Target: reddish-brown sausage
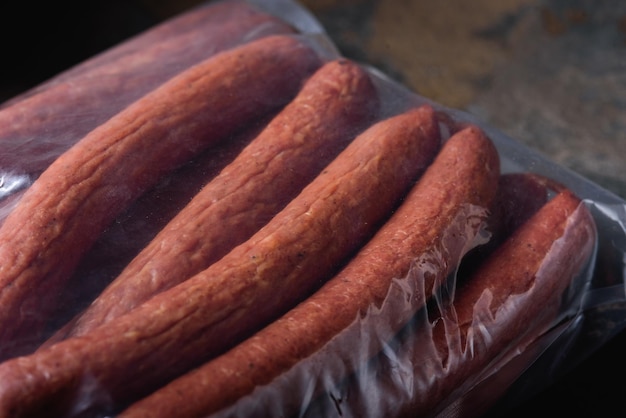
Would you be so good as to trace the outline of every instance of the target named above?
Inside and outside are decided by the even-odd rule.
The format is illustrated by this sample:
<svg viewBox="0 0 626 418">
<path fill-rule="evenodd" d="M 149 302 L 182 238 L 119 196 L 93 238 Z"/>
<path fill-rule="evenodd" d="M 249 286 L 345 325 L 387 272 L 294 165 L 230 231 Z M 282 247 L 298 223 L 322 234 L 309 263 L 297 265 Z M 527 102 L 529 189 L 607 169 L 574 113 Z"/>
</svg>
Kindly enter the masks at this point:
<svg viewBox="0 0 626 418">
<path fill-rule="evenodd" d="M 425 320 L 428 315 L 420 316 L 396 344 L 392 344 L 388 354 L 381 353 L 375 367 L 356 376 L 342 393 L 342 404 L 338 407 L 326 401 L 322 416 L 395 416 L 418 417 L 435 416 L 447 407 L 451 408 L 447 413 L 463 416 L 475 416 L 477 409 L 464 410 L 462 394 L 482 377 L 488 376 L 490 369 L 497 370 L 509 359 L 526 350 L 526 344 L 540 336 L 559 320 L 559 311 L 569 303 L 564 297 L 565 291 L 589 261 L 595 242 L 595 225 L 590 213 L 583 203 L 568 190 L 563 190 L 539 210 L 488 257 L 485 261 L 456 291 L 449 304 L 439 304 L 442 313 L 431 323 Z"/>
<path fill-rule="evenodd" d="M 303 41 L 289 36 L 271 36 L 219 54 L 187 70 L 136 102 L 89 134 L 61 156 L 32 184 L 0 229 L 0 359 L 24 351 L 22 337 L 36 335 L 36 328 L 54 305 L 56 296 L 84 253 L 108 224 L 135 199 L 161 177 L 203 150 L 227 138 L 247 123 L 278 107 L 283 106 L 297 94 L 303 82 L 320 64 L 319 55 Z"/>
<path fill-rule="evenodd" d="M 547 202 L 550 189 L 541 176 L 525 172 L 503 173 L 498 182 L 496 197 L 490 209 L 487 231 L 490 235 L 488 241 L 474 249 L 464 258 L 458 275 L 461 279 L 472 271 L 478 265 L 515 230 Z"/>
<path fill-rule="evenodd" d="M 290 416 L 307 402 L 307 397 L 314 389 L 321 390 L 332 379 L 339 380 L 349 371 L 359 367 L 377 352 L 413 315 L 425 302 L 433 290 L 455 269 L 464 253 L 474 242 L 487 217 L 486 208 L 491 205 L 499 176 L 499 160 L 495 146 L 477 128 L 471 127 L 459 132 L 448 140 L 437 157 L 391 218 L 343 270 L 316 293 L 278 320 L 223 355 L 173 382 L 132 406 L 120 415 L 124 417 L 165 417 L 179 414 L 189 417 L 207 416 L 229 406 L 246 395 L 250 395 L 251 402 L 228 412 L 236 416 Z M 272 397 L 263 400 L 262 393 L 270 393 Z M 257 388 L 269 384 L 265 392 Z M 296 371 L 299 362 L 306 364 Z M 357 318 L 366 318 L 362 324 Z"/>
<path fill-rule="evenodd" d="M 116 217 L 82 258 L 58 299 L 57 308 L 50 316 L 42 336 L 49 344 L 55 339 L 48 336 L 54 333 L 64 335 L 64 330 L 59 330 L 66 325 L 69 330 L 69 322 L 90 304 L 122 271 L 135 256 L 192 200 L 194 196 L 226 166 L 231 162 L 252 139 L 256 137 L 269 120 L 262 119 L 257 123 L 251 124 L 250 128 L 230 139 L 212 147 L 162 179 L 157 185 L 141 195 L 128 209 Z"/>
<path fill-rule="evenodd" d="M 344 259 L 355 251 L 395 207 L 410 186 L 432 160 L 440 145 L 438 126 L 432 108 L 424 107 L 376 123 L 358 136 L 295 198 L 265 226 L 210 267 L 182 283 L 155 296 L 133 310 L 81 336 L 67 339 L 28 356 L 0 363 L 0 417 L 27 415 L 42 408 L 52 411 L 56 407 L 66 406 L 73 394 L 81 404 L 102 408 L 101 401 L 109 401 L 114 409 L 143 396 L 175 377 L 227 349 L 277 317 L 306 296 L 337 268 Z"/>
<path fill-rule="evenodd" d="M 561 301 L 565 291 L 586 264 L 593 250 L 595 239 L 595 227 L 590 213 L 581 201 L 569 191 L 564 190 L 543 207 L 498 248 L 460 288 L 451 306 L 437 323 L 433 324 L 432 339 L 436 352 L 423 357 L 419 345 L 415 350 L 415 363 L 426 361 L 433 363 L 433 370 L 438 370 L 437 379 L 419 373 L 413 400 L 403 409 L 411 416 L 427 414 L 464 382 L 476 374 L 518 341 L 526 339 L 529 334 L 541 335 L 551 324 L 562 305 Z M 445 364 L 445 371 L 438 368 Z"/>
<path fill-rule="evenodd" d="M 378 107 L 377 93 L 367 73 L 356 64 L 344 59 L 326 63 L 308 80 L 299 94 L 218 176 L 205 186 L 185 208 L 175 217 L 74 322 L 67 336 L 80 335 L 132 309 L 155 294 L 167 289 L 204 269 L 249 237 L 268 221 L 329 163 L 356 134 L 372 121 Z"/>
<path fill-rule="evenodd" d="M 164 23 L 58 76 L 0 109 L 0 171 L 24 173 L 36 178 L 54 159 L 89 132 L 136 100 L 187 68 L 219 52 L 267 35 L 295 33 L 289 25 L 243 1 L 214 2 L 194 9 L 170 21 Z"/>
</svg>

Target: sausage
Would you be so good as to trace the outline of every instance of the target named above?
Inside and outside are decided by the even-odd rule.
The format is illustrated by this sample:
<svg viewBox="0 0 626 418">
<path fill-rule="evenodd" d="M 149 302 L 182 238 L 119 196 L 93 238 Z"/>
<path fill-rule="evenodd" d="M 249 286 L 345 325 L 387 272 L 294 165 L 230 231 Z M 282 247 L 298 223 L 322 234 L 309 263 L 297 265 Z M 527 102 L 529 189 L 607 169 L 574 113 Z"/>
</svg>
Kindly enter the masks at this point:
<svg viewBox="0 0 626 418">
<path fill-rule="evenodd" d="M 311 292 L 369 237 L 432 160 L 441 142 L 432 108 L 423 107 L 376 123 L 360 134 L 296 197 L 268 223 L 250 238 L 206 269 L 176 286 L 155 296 L 133 310 L 81 336 L 67 339 L 28 356 L 6 361 L 0 365 L 0 416 L 25 416 L 42 408 L 51 411 L 71 402 L 71 396 L 82 405 L 91 405 L 96 411 L 108 407 L 115 409 L 144 395 L 191 368 L 222 352 L 277 317 Z"/>
<path fill-rule="evenodd" d="M 22 94 L 0 104 L 0 190 L 0 224 L 12 208 L 8 197 L 17 196 L 11 200 L 19 199 L 24 190 L 53 160 L 87 133 L 132 102 L 178 73 L 201 60 L 238 44 L 272 34 L 293 33 L 295 29 L 268 14 L 262 12 L 246 1 L 230 0 L 203 4 L 166 21 L 61 73 L 44 83 Z M 17 186 L 7 189 L 4 185 L 14 179 Z"/>
<path fill-rule="evenodd" d="M 463 259 L 457 277 L 462 278 L 468 275 L 474 269 L 514 231 L 529 218 L 547 202 L 550 191 L 555 189 L 548 184 L 547 177 L 527 172 L 502 173 L 498 182 L 497 192 L 489 214 L 487 230 L 489 237 L 487 242 L 471 250 Z M 554 183 L 550 179 L 549 183 Z"/>
<path fill-rule="evenodd" d="M 331 379 L 340 379 L 344 373 L 355 369 L 372 356 L 411 318 L 413 312 L 424 304 L 430 294 L 456 267 L 467 248 L 471 246 L 487 218 L 487 211 L 494 197 L 499 175 L 499 160 L 497 152 L 490 140 L 477 127 L 468 127 L 448 139 L 437 157 L 394 214 L 344 268 L 318 291 L 278 320 L 224 354 L 178 379 L 128 408 L 119 417 L 166 417 L 174 414 L 189 417 L 207 416 L 220 411 L 256 390 L 249 404 L 253 406 L 251 410 L 235 407 L 223 415 L 244 416 L 290 416 L 305 406 L 307 393 Z M 270 399 L 259 398 L 259 387 L 269 384 Z M 403 301 L 407 287 L 412 289 L 408 302 Z M 294 373 L 300 361 L 310 365 Z M 367 318 L 363 325 L 354 319 L 361 317 Z M 320 382 L 310 382 L 310 376 L 316 376 Z"/>
<path fill-rule="evenodd" d="M 266 125 L 268 121 L 264 118 L 249 127 L 243 132 L 207 150 L 160 180 L 158 184 L 143 194 L 126 210 L 115 219 L 98 238 L 82 258 L 64 288 L 59 294 L 55 311 L 49 315 L 41 338 L 46 340 L 44 345 L 51 343 L 65 332 L 61 327 L 69 328 L 69 321 L 87 307 L 122 271 L 128 264 L 159 232 L 162 228 L 188 204 L 195 195 L 241 152 L 241 151 Z M 54 332 L 58 336 L 50 337 Z"/>
<path fill-rule="evenodd" d="M 132 103 L 182 71 L 217 53 L 247 42 L 272 34 L 291 34 L 296 32 L 291 26 L 243 1 L 213 3 L 193 10 L 155 28 L 60 75 L 16 101 L 0 110 L 0 170 L 25 174 L 35 178 L 63 152 L 89 132 Z"/>
<path fill-rule="evenodd" d="M 496 198 L 490 215 L 492 227 L 493 238 L 489 241 L 495 244 L 494 249 L 498 246 L 520 226 L 524 223 L 542 207 L 547 202 L 550 189 L 540 176 L 525 172 L 515 172 L 501 175 L 499 180 Z"/>
<path fill-rule="evenodd" d="M 74 322 L 67 336 L 80 335 L 132 309 L 155 294 L 167 289 L 204 269 L 227 253 L 230 249 L 244 241 L 266 223 L 327 165 L 355 135 L 373 121 L 378 109 L 377 92 L 367 73 L 356 64 L 344 58 L 327 63 L 308 80 L 296 98 L 280 112 L 256 138 L 214 179 L 203 188 L 194 198 L 149 244 Z"/>
<path fill-rule="evenodd" d="M 326 401 L 323 416 L 370 416 L 429 417 L 449 413 L 460 416 L 473 416 L 479 410 L 473 409 L 464 410 L 463 399 L 464 391 L 476 384 L 476 378 L 487 376 L 490 370 L 500 370 L 504 363 L 525 350 L 528 343 L 535 340 L 561 319 L 558 315 L 563 306 L 569 305 L 566 291 L 588 263 L 593 253 L 596 237 L 595 224 L 589 211 L 579 199 L 568 190 L 562 190 L 516 230 L 460 285 L 450 303 L 438 305 L 441 310 L 432 323 L 426 320 L 427 314 L 420 313 L 410 327 L 405 330 L 391 346 L 392 356 L 381 352 L 373 368 L 353 377 L 342 391 L 342 404 L 339 412 Z"/>
<path fill-rule="evenodd" d="M 54 305 L 54 299 L 86 250 L 107 225 L 127 206 L 161 177 L 203 150 L 233 135 L 242 125 L 286 103 L 294 97 L 307 77 L 320 66 L 317 52 L 296 37 L 274 35 L 219 54 L 193 67 L 144 97 L 90 133 L 53 163 L 30 187 L 0 228 L 0 319 L 0 359 L 23 351 L 22 337 L 35 335 L 41 321 Z"/>
<path fill-rule="evenodd" d="M 433 327 L 432 339 L 438 354 L 430 361 L 437 365 L 444 357 L 447 365 L 445 374 L 434 380 L 431 387 L 417 385 L 414 400 L 404 408 L 409 415 L 423 414 L 433 410 L 441 401 L 463 382 L 474 375 L 519 339 L 526 338 L 528 334 L 541 335 L 556 317 L 565 291 L 589 260 L 594 247 L 595 237 L 595 227 L 592 216 L 579 198 L 567 190 L 563 190 L 538 211 L 533 217 L 514 232 L 512 236 L 501 245 L 460 288 L 452 306 Z"/>
</svg>

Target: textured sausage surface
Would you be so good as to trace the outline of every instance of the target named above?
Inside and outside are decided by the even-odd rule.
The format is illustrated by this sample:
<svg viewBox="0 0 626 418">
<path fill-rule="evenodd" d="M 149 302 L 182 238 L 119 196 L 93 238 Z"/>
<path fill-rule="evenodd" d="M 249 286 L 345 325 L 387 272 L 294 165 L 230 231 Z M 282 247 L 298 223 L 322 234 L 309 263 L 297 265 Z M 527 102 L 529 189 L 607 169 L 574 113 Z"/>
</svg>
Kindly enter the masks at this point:
<svg viewBox="0 0 626 418">
<path fill-rule="evenodd" d="M 56 160 L 30 187 L 0 228 L 0 312 L 0 359 L 22 351 L 21 337 L 35 335 L 35 329 L 52 307 L 56 296 L 84 253 L 108 224 L 135 199 L 163 176 L 203 150 L 226 139 L 247 123 L 278 107 L 283 106 L 296 95 L 305 79 L 320 66 L 319 55 L 304 42 L 291 36 L 272 36 L 223 52 L 191 68 L 142 98 L 90 133 Z"/>
<path fill-rule="evenodd" d="M 318 378 L 323 390 L 328 378 L 340 380 L 347 369 L 358 367 L 379 351 L 425 302 L 433 290 L 454 270 L 484 224 L 487 214 L 484 209 L 491 206 L 499 176 L 499 157 L 491 141 L 477 128 L 471 127 L 459 132 L 448 140 L 436 158 L 393 215 L 344 268 L 318 291 L 299 305 L 249 339 L 227 352 L 143 399 L 122 413 L 122 417 L 166 417 L 179 413 L 188 417 L 206 416 L 223 409 L 254 390 L 275 380 L 283 388 L 269 390 L 276 399 L 257 399 L 252 395 L 253 409 L 231 410 L 233 416 L 289 416 L 306 404 L 306 398 Z M 294 380 L 280 376 L 305 359 L 314 367 L 299 371 Z M 404 289 L 410 288 L 410 303 L 394 292 L 396 279 L 405 282 Z M 362 328 L 358 317 L 367 317 L 364 324 L 376 324 Z M 327 344 L 332 345 L 332 349 L 321 350 Z M 425 261 L 435 259 L 431 265 Z"/>
<path fill-rule="evenodd" d="M 33 354 L 0 363 L 0 417 L 25 416 L 43 408 L 48 411 L 66 406 L 72 396 L 82 405 L 114 409 L 145 395 L 170 380 L 222 352 L 273 320 L 308 295 L 336 270 L 341 262 L 359 248 L 389 214 L 433 158 L 440 146 L 439 127 L 431 107 L 422 107 L 376 123 L 359 135 L 295 198 L 267 224 L 245 242 L 236 247 L 216 263 L 184 282 L 155 296 L 133 310 L 81 336 L 67 339 Z"/>
<path fill-rule="evenodd" d="M 492 367 L 497 370 L 511 357 L 526 349 L 526 344 L 540 336 L 553 325 L 564 300 L 565 291 L 588 262 L 595 244 L 595 224 L 587 208 L 569 191 L 563 190 L 543 206 L 504 241 L 456 291 L 449 304 L 440 305 L 440 313 L 432 323 L 426 320 L 428 315 L 420 316 L 393 346 L 389 354 L 381 353 L 374 369 L 364 373 L 351 382 L 341 409 L 343 416 L 395 416 L 418 417 L 437 416 L 447 404 L 453 406 L 447 413 L 474 416 L 476 410 L 463 410 L 463 403 L 454 392 L 469 388 Z M 335 408 L 326 403 L 325 416 L 339 415 Z M 376 387 L 375 391 L 367 391 L 367 387 Z"/>
<path fill-rule="evenodd" d="M 594 222 L 588 210 L 575 195 L 565 189 L 546 204 L 532 217 L 514 232 L 479 268 L 459 289 L 452 306 L 434 326 L 432 338 L 437 352 L 436 357 L 432 360 L 447 366 L 444 374 L 435 380 L 431 387 L 419 386 L 413 403 L 406 408 L 407 413 L 412 416 L 416 413 L 423 414 L 430 411 L 465 380 L 481 370 L 492 360 L 526 334 L 540 335 L 552 321 L 560 307 L 564 292 L 588 261 L 593 249 L 595 238 Z"/>
<path fill-rule="evenodd" d="M 87 307 L 128 265 L 150 242 L 193 198 L 206 184 L 217 176 L 266 125 L 271 116 L 251 124 L 250 128 L 207 150 L 160 180 L 158 184 L 140 196 L 129 208 L 119 215 L 107 227 L 81 259 L 74 272 L 59 295 L 56 309 L 50 316 L 42 336 L 44 346 L 62 338 L 70 327 L 72 319 Z"/>
<path fill-rule="evenodd" d="M 496 196 L 490 209 L 487 231 L 490 235 L 488 241 L 474 249 L 465 257 L 456 278 L 461 281 L 509 236 L 522 224 L 535 213 L 547 202 L 550 188 L 541 176 L 525 172 L 503 173 L 498 182 Z"/>
<path fill-rule="evenodd" d="M 250 236 L 265 224 L 328 164 L 355 135 L 373 121 L 378 109 L 377 93 L 367 73 L 356 64 L 343 58 L 326 64 L 311 76 L 295 99 L 280 112 L 256 138 L 173 219 L 75 321 L 67 336 L 82 335 L 97 326 L 130 310 L 152 296 L 175 285 L 207 267 Z"/>
<path fill-rule="evenodd" d="M 24 173 L 36 177 L 57 157 L 85 135 L 133 102 L 184 70 L 219 52 L 268 35 L 295 33 L 292 28 L 278 19 L 262 12 L 243 0 L 211 3 L 188 12 L 116 47 L 58 76 L 11 104 L 5 104 L 0 112 L 0 171 Z"/>
</svg>

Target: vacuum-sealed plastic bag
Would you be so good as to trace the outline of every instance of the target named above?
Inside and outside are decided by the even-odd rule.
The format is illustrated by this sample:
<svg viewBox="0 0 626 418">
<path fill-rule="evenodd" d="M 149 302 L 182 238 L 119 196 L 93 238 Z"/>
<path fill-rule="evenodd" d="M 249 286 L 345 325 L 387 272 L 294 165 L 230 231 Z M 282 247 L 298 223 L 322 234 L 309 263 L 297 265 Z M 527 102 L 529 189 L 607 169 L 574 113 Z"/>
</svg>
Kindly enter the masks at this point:
<svg viewBox="0 0 626 418">
<path fill-rule="evenodd" d="M 305 8 L 291 0 L 225 0 L 201 5 L 103 53 L 3 104 L 0 108 L 0 286 L 4 324 L 0 342 L 0 416 L 286 416 L 421 416 L 470 417 L 514 407 L 550 384 L 623 330 L 626 239 L 626 202 L 592 182 L 556 164 L 466 112 L 448 108 L 405 88 L 371 65 L 343 58 L 322 26 Z M 111 307 L 91 329 L 81 319 L 107 296 L 140 290 L 151 296 L 135 305 Z M 360 89 L 351 78 L 321 78 L 329 67 L 361 69 L 363 94 L 354 103 L 347 100 Z M 270 212 L 234 243 L 229 241 L 261 208 Z M 311 148 L 294 162 L 296 148 L 324 138 L 334 145 Z M 143 262 L 146 280 L 134 282 L 125 269 Z M 227 240 L 223 254 L 209 259 L 206 245 Z M 277 204 L 278 184 L 289 185 L 290 195 Z M 222 203 L 241 194 L 237 211 Z M 184 275 L 166 287 L 161 278 Z"/>
</svg>

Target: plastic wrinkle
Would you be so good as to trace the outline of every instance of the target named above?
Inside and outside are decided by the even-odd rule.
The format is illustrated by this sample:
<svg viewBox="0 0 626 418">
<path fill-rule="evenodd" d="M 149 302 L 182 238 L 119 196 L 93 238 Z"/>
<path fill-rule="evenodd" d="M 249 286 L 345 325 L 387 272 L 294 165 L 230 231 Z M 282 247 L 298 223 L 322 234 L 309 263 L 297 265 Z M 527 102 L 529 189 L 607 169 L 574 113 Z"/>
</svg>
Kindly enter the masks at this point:
<svg viewBox="0 0 626 418">
<path fill-rule="evenodd" d="M 0 173 L 0 201 L 5 198 L 9 197 L 17 192 L 27 188 L 32 184 L 32 180 L 29 176 L 24 174 L 4 173 Z"/>
<path fill-rule="evenodd" d="M 513 294 L 501 301 L 499 306 L 493 306 L 494 296 L 490 290 L 483 291 L 475 302 L 470 324 L 460 324 L 451 301 L 444 297 L 432 300 L 437 302 L 418 312 L 409 326 L 406 335 L 401 333 L 396 341 L 386 345 L 381 352 L 378 359 L 356 373 L 349 390 L 342 392 L 343 398 L 356 395 L 349 405 L 358 405 L 359 411 L 354 411 L 346 404 L 340 411 L 340 416 L 362 416 L 361 411 L 367 411 L 368 416 L 395 416 L 405 404 L 418 404 L 429 405 L 425 411 L 415 411 L 420 416 L 432 416 L 446 407 L 448 413 L 458 407 L 465 393 L 469 393 L 475 386 L 505 367 L 522 353 L 542 335 L 556 329 L 561 320 L 559 316 L 547 320 L 550 314 L 562 312 L 561 302 L 563 289 L 556 291 L 547 304 L 554 306 L 532 321 L 519 322 L 516 318 L 524 318 L 526 312 L 535 311 L 536 293 L 547 292 L 544 288 L 560 265 L 554 259 L 567 256 L 570 231 L 578 227 L 578 212 L 569 218 L 570 224 L 561 238 L 557 239 L 544 259 L 533 285 L 520 294 Z M 588 237 L 587 246 L 579 253 L 591 260 L 595 235 L 589 228 L 583 236 Z M 584 270 L 569 286 L 583 289 L 578 282 L 589 281 L 589 272 Z M 502 340 L 512 326 L 519 331 L 511 341 Z M 431 405 L 429 398 L 440 393 L 444 395 L 443 401 L 437 405 Z M 446 393 L 450 378 L 461 383 L 452 392 Z M 443 330 L 444 344 L 435 334 Z M 428 268 L 422 268 L 422 274 L 427 274 Z M 564 332 L 568 329 L 560 325 L 560 331 Z M 429 315 L 435 315 L 435 320 L 429 319 Z M 437 311 L 445 313 L 438 317 Z"/>
<path fill-rule="evenodd" d="M 498 372 L 527 348 L 539 336 L 547 334 L 565 320 L 575 318 L 570 314 L 568 319 L 565 308 L 575 306 L 581 307 L 581 296 L 585 289 L 584 284 L 591 280 L 591 272 L 586 269 L 593 259 L 595 249 L 596 235 L 594 226 L 583 222 L 585 229 L 583 236 L 588 237 L 580 251 L 580 265 L 576 266 L 573 280 L 566 282 L 562 279 L 561 288 L 551 289 L 552 278 L 559 275 L 561 260 L 566 259 L 571 248 L 572 234 L 582 234 L 578 230 L 581 224 L 582 205 L 568 218 L 566 227 L 562 236 L 555 240 L 536 272 L 532 285 L 524 292 L 510 295 L 497 306 L 493 306 L 493 293 L 488 289 L 484 290 L 473 306 L 472 320 L 467 329 L 466 344 L 464 348 L 459 343 L 462 332 L 453 319 L 445 318 L 447 346 L 450 356 L 450 373 L 454 373 L 475 358 L 478 359 L 480 368 L 472 373 L 470 377 L 450 395 L 443 405 L 452 403 L 479 383 Z M 508 333 L 512 330 L 517 331 L 515 336 L 498 352 L 493 351 Z M 538 310 L 534 307 L 539 295 L 548 295 L 550 299 L 541 301 L 546 304 L 546 309 Z M 536 311 L 540 314 L 531 319 L 524 313 Z M 564 297 L 569 289 L 578 289 L 568 297 Z"/>
<path fill-rule="evenodd" d="M 102 388 L 98 381 L 94 376 L 87 374 L 83 375 L 76 394 L 71 404 L 71 408 L 68 412 L 68 416 L 88 416 L 89 411 L 93 405 L 113 405 L 113 401 Z"/>
<path fill-rule="evenodd" d="M 379 350 L 392 356 L 395 349 L 395 336 L 425 303 L 424 295 L 432 293 L 424 288 L 425 276 L 447 268 L 445 259 L 457 265 L 464 254 L 485 240 L 484 230 L 487 210 L 473 205 L 466 205 L 459 210 L 457 217 L 443 233 L 439 243 L 429 253 L 416 256 L 405 277 L 392 279 L 386 295 L 380 304 L 371 304 L 366 311 L 357 314 L 352 324 L 336 335 L 314 354 L 298 363 L 269 384 L 259 388 L 230 407 L 215 415 L 221 417 L 257 415 L 261 410 L 267 416 L 282 416 L 296 410 L 299 416 L 315 416 L 320 402 L 342 416 L 348 416 L 352 413 L 342 401 L 351 394 L 346 392 L 345 379 L 353 373 L 358 383 L 357 388 L 348 389 L 367 393 L 367 412 L 373 416 L 380 416 L 373 411 L 385 412 L 390 393 L 382 393 L 378 390 L 371 391 L 373 387 L 368 367 L 364 367 Z M 413 364 L 407 362 L 395 364 L 394 373 L 398 386 L 397 396 L 407 396 L 413 391 L 414 379 L 412 375 Z M 290 399 L 296 399 L 297 405 L 290 405 Z"/>
<path fill-rule="evenodd" d="M 32 183 L 32 180 L 29 175 L 12 173 L 8 172 L 4 173 L 0 171 L 0 226 L 12 210 L 16 207 L 24 192 L 29 188 Z"/>
</svg>

